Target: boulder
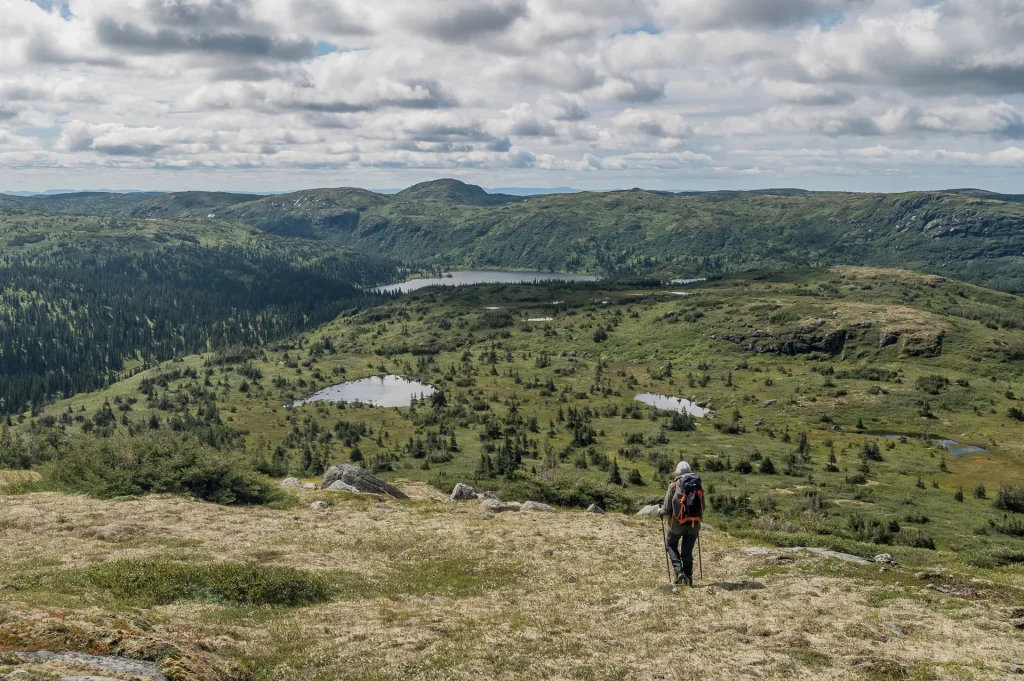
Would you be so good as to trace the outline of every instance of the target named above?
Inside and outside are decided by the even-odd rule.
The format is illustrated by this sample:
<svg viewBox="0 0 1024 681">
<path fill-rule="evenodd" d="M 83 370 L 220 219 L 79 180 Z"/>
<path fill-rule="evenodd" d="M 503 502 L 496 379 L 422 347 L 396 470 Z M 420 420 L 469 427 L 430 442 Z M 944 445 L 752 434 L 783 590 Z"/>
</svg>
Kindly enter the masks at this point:
<svg viewBox="0 0 1024 681">
<path fill-rule="evenodd" d="M 324 510 L 329 508 L 329 504 L 324 501 L 316 501 L 311 504 L 310 507 L 313 510 Z"/>
<path fill-rule="evenodd" d="M 474 489 L 470 486 L 462 483 L 455 484 L 455 486 L 449 498 L 454 501 L 467 501 L 476 499 L 478 496 Z"/>
<path fill-rule="evenodd" d="M 522 506 L 519 502 L 504 502 L 494 499 L 485 499 L 480 505 L 485 509 L 493 513 L 499 513 L 513 511 L 520 511 Z"/>
<path fill-rule="evenodd" d="M 487 490 L 479 494 L 480 499 L 481 498 L 499 500 L 498 496 L 495 492 Z"/>
<path fill-rule="evenodd" d="M 603 514 L 605 513 L 604 509 L 595 503 L 589 506 L 586 510 L 587 513 L 599 514 Z"/>
<path fill-rule="evenodd" d="M 880 340 L 879 347 L 883 348 L 894 344 L 899 341 L 902 331 L 891 330 L 889 331 L 883 331 L 880 336 Z"/>
<path fill-rule="evenodd" d="M 289 477 L 282 481 L 280 485 L 283 488 L 302 489 L 303 485 L 298 479 L 293 477 Z"/>
<path fill-rule="evenodd" d="M 359 489 L 340 480 L 337 480 L 324 489 L 328 491 L 342 492 L 341 491 L 356 493 L 361 493 Z"/>
<path fill-rule="evenodd" d="M 340 481 L 355 488 L 357 492 L 376 494 L 386 494 L 398 499 L 408 499 L 407 495 L 398 489 L 362 468 L 349 464 L 344 464 L 340 466 L 332 466 L 324 475 L 322 487 L 329 488 L 333 483 Z"/>
<path fill-rule="evenodd" d="M 478 513 L 471 516 L 473 519 L 480 520 L 489 520 L 494 518 L 493 514 L 487 513 Z"/>
<path fill-rule="evenodd" d="M 765 408 L 769 407 L 775 404 L 777 400 L 771 399 L 763 401 L 762 406 Z"/>
<path fill-rule="evenodd" d="M 527 501 L 521 505 L 520 511 L 554 512 L 556 509 L 549 505 L 532 501 Z"/>
<path fill-rule="evenodd" d="M 302 489 L 309 491 L 314 491 L 318 489 L 318 486 L 314 483 L 306 483 L 302 485 Z"/>
<path fill-rule="evenodd" d="M 656 504 L 652 504 L 643 507 L 636 515 L 639 516 L 647 516 L 658 517 L 662 506 Z"/>
<path fill-rule="evenodd" d="M 873 559 L 873 562 L 878 563 L 884 563 L 891 564 L 896 563 L 892 555 L 888 553 L 877 554 Z"/>
</svg>

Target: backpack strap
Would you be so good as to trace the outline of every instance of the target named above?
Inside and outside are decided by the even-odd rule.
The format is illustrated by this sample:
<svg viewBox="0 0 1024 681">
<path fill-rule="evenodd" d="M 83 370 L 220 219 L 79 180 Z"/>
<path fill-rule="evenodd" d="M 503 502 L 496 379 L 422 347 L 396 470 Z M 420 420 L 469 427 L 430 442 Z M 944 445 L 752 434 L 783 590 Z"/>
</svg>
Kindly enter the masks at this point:
<svg viewBox="0 0 1024 681">
<path fill-rule="evenodd" d="M 685 524 L 689 523 L 693 528 L 698 523 L 704 522 L 702 516 L 705 509 L 704 499 L 702 490 L 697 490 L 694 492 L 700 500 L 701 512 L 701 516 L 684 516 L 685 510 L 685 496 L 681 499 L 680 508 L 680 517 L 674 517 L 674 520 L 680 524 Z"/>
</svg>

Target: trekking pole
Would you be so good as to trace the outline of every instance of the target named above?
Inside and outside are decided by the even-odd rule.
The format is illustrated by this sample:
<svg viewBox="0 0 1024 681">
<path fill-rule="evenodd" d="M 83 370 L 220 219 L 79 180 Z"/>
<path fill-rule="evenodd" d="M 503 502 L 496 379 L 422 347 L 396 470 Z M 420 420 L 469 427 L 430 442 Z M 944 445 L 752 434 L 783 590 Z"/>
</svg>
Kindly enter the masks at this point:
<svg viewBox="0 0 1024 681">
<path fill-rule="evenodd" d="M 698 552 L 698 556 L 700 573 L 700 577 L 703 582 L 702 558 L 702 552 L 700 538 L 699 533 L 697 538 Z"/>
<path fill-rule="evenodd" d="M 669 583 L 674 586 L 669 560 L 667 542 L 667 538 L 665 533 L 664 518 L 660 515 L 661 526 L 663 542 L 662 543 L 666 561 L 667 574 L 669 579 Z"/>
</svg>

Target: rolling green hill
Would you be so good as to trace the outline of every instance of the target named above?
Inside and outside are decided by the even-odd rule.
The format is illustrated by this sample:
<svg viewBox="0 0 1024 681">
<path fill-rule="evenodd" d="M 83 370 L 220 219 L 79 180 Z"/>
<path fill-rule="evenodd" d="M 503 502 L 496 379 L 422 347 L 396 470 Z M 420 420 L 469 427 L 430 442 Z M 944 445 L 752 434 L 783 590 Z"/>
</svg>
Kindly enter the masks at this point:
<svg viewBox="0 0 1024 681">
<path fill-rule="evenodd" d="M 111 216 L 120 214 L 159 195 L 158 193 L 128 193 L 98 192 L 74 192 L 61 194 L 24 197 L 0 194 L 0 210 L 13 210 Z"/>
<path fill-rule="evenodd" d="M 169 194 L 137 202 L 125 211 L 134 217 L 197 218 L 236 221 L 271 234 L 323 241 L 422 264 L 682 276 L 749 269 L 841 264 L 900 267 L 951 276 L 1003 290 L 1024 291 L 1024 207 L 1018 197 L 971 190 L 893 194 L 860 194 L 783 189 L 748 192 L 669 193 L 638 190 L 603 193 L 555 194 L 527 198 L 487 194 L 483 189 L 451 179 L 419 184 L 395 195 L 382 195 L 356 188 L 318 189 L 256 199 L 246 195 L 197 193 Z"/>
<path fill-rule="evenodd" d="M 785 189 L 683 193 L 636 190 L 602 193 L 553 194 L 525 198 L 491 193 L 454 179 L 421 183 L 392 196 L 355 188 L 318 189 L 259 198 L 244 194 L 189 192 L 155 196 L 86 194 L 33 198 L 0 196 L 0 207 L 16 210 L 46 210 L 143 218 L 235 221 L 274 235 L 321 241 L 424 265 L 494 267 L 663 276 L 682 276 L 763 268 L 780 268 L 837 264 L 900 267 L 945 275 L 1007 291 L 1024 291 L 1024 206 L 1019 197 L 967 189 L 896 194 L 862 194 Z"/>
<path fill-rule="evenodd" d="M 254 195 L 222 192 L 198 192 L 165 193 L 134 204 L 127 211 L 129 216 L 141 218 L 177 218 L 181 219 L 206 218 L 232 205 L 253 200 Z"/>
</svg>

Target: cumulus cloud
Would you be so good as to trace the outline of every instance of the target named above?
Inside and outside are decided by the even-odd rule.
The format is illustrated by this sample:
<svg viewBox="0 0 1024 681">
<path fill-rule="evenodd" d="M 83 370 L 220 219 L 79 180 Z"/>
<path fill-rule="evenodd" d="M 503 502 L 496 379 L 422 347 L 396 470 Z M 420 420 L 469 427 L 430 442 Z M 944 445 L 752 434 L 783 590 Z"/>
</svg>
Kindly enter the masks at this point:
<svg viewBox="0 0 1024 681">
<path fill-rule="evenodd" d="M 445 170 L 485 184 L 517 184 L 687 187 L 724 181 L 801 183 L 803 177 L 844 187 L 853 178 L 870 187 L 884 167 L 888 189 L 895 174 L 910 184 L 937 174 L 1001 172 L 1006 183 L 1024 162 L 1024 0 L 718 0 L 145 0 L 0 0 L 0 172 L 51 168 L 56 179 L 71 171 L 137 169 L 175 169 L 174 178 L 191 177 L 187 171 L 247 170 L 231 178 L 232 188 L 244 188 L 245 177 L 264 177 L 264 185 L 291 184 L 292 170 L 342 183 L 398 186 Z"/>
<path fill-rule="evenodd" d="M 528 12 L 526 0 L 448 0 L 447 2 L 434 4 L 418 2 L 409 7 L 411 11 L 405 20 L 405 25 L 412 32 L 429 36 L 446 42 L 463 43 L 486 38 L 491 35 L 505 31 L 516 21 L 526 16 Z"/>
</svg>

